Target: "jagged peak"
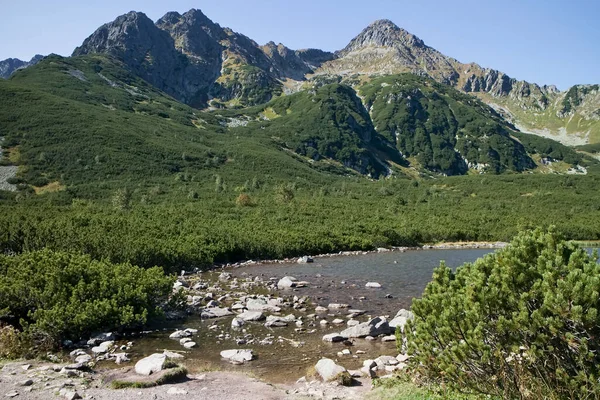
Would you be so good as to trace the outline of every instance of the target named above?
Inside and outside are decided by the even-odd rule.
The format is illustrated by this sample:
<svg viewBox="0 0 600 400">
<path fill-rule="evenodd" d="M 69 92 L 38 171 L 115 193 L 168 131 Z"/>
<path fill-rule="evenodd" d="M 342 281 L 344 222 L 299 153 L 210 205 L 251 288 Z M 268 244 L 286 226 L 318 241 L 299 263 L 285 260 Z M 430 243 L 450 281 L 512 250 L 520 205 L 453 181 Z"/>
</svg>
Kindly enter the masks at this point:
<svg viewBox="0 0 600 400">
<path fill-rule="evenodd" d="M 375 21 L 368 26 L 357 36 L 344 49 L 340 51 L 342 55 L 358 49 L 371 46 L 382 47 L 394 47 L 398 46 L 417 47 L 426 47 L 424 43 L 421 39 L 407 31 L 399 27 L 389 19 L 381 19 Z"/>
<path fill-rule="evenodd" d="M 171 25 L 176 24 L 182 18 L 181 14 L 175 11 L 171 11 L 169 12 L 168 12 L 155 23 L 158 25 L 167 25 L 165 24 Z"/>
</svg>

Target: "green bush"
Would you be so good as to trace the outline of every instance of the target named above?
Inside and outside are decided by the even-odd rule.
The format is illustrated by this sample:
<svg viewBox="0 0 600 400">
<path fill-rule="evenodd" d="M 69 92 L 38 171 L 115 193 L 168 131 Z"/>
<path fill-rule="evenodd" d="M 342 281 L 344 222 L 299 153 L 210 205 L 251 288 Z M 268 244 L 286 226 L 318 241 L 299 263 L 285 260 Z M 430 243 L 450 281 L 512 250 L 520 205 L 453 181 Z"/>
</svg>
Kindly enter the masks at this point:
<svg viewBox="0 0 600 400">
<path fill-rule="evenodd" d="M 435 270 L 432 282 L 426 287 L 423 297 L 413 302 L 414 322 L 409 324 L 407 339 L 415 370 L 427 382 L 447 385 L 466 392 L 477 392 L 511 398 L 597 398 L 600 394 L 599 374 L 600 326 L 600 265 L 596 262 L 597 254 L 590 256 L 584 249 L 565 241 L 551 229 L 547 232 L 536 230 L 519 234 L 507 248 L 461 267 L 454 272 L 443 264 Z"/>
<path fill-rule="evenodd" d="M 159 307 L 168 301 L 174 278 L 165 275 L 160 267 L 145 269 L 127 264 L 113 264 L 108 262 L 92 260 L 90 256 L 45 250 L 13 256 L 0 256 L 0 322 L 7 322 L 25 331 L 36 343 L 57 344 L 64 339 L 78 339 L 97 331 L 118 330 L 143 326 L 148 320 L 160 316 L 162 312 Z"/>
</svg>

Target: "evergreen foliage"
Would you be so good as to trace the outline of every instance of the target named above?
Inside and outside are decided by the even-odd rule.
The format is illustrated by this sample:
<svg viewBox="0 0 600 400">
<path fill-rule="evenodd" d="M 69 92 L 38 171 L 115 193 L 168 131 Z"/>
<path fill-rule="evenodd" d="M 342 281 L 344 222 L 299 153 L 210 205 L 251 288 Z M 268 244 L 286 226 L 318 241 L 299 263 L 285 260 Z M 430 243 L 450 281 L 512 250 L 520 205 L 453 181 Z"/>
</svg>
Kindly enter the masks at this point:
<svg viewBox="0 0 600 400">
<path fill-rule="evenodd" d="M 143 326 L 150 320 L 162 315 L 161 307 L 167 302 L 175 279 L 165 275 L 160 267 L 144 269 L 127 263 L 115 264 L 105 261 L 92 260 L 88 255 L 42 250 L 13 256 L 0 256 L 0 321 L 8 322 L 19 327 L 38 342 L 57 345 L 63 339 L 79 339 L 97 331 L 130 329 Z"/>
<path fill-rule="evenodd" d="M 443 264 L 434 271 L 432 282 L 426 288 L 422 298 L 413 301 L 412 309 L 416 319 L 408 325 L 407 334 L 409 353 L 413 355 L 413 368 L 427 381 L 447 385 L 459 390 L 496 395 L 506 398 L 547 398 L 552 399 L 597 398 L 600 394 L 599 371 L 600 359 L 600 343 L 597 339 L 600 334 L 600 266 L 597 262 L 597 254 L 590 255 L 583 249 L 566 241 L 553 230 L 546 231 L 538 230 L 520 233 L 508 247 L 471 263 L 465 264 L 454 272 Z"/>
</svg>

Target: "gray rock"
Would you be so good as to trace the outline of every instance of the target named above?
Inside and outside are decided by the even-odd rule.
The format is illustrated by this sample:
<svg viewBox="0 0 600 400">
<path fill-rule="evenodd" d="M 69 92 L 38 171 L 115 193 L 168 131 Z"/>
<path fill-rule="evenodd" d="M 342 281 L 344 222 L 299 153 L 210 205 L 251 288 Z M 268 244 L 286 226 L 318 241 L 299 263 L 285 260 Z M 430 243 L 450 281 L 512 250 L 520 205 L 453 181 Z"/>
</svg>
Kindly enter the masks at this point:
<svg viewBox="0 0 600 400">
<path fill-rule="evenodd" d="M 293 277 L 289 276 L 286 276 L 278 281 L 277 285 L 278 289 L 287 289 L 292 288 L 296 286 L 297 279 Z"/>
<path fill-rule="evenodd" d="M 349 308 L 349 306 L 348 304 L 338 303 L 330 303 L 327 308 L 330 309 L 338 309 Z"/>
<path fill-rule="evenodd" d="M 269 315 L 266 320 L 265 327 L 283 327 L 288 325 L 289 321 L 287 318 L 285 318 Z"/>
<path fill-rule="evenodd" d="M 103 342 L 99 345 L 92 348 L 92 352 L 96 354 L 102 354 L 108 352 L 113 345 L 114 345 L 114 341 L 106 341 L 104 342 Z"/>
<path fill-rule="evenodd" d="M 298 257 L 297 263 L 301 264 L 312 263 L 314 260 L 309 256 L 304 256 L 299 258 Z"/>
<path fill-rule="evenodd" d="M 381 288 L 381 284 L 380 284 L 377 282 L 370 282 L 366 283 L 365 287 L 370 288 Z"/>
<path fill-rule="evenodd" d="M 254 357 L 253 351 L 249 349 L 235 349 L 233 350 L 226 350 L 220 352 L 221 357 L 234 364 L 242 364 L 246 362 L 251 361 Z"/>
<path fill-rule="evenodd" d="M 349 374 L 345 368 L 337 364 L 332 360 L 328 358 L 322 358 L 316 363 L 315 368 L 316 372 L 320 375 L 323 380 L 327 382 L 339 379 L 340 375 Z"/>
<path fill-rule="evenodd" d="M 184 356 L 181 354 L 174 352 L 166 350 L 162 353 L 169 359 L 175 360 L 180 359 L 184 359 Z"/>
<path fill-rule="evenodd" d="M 245 323 L 244 319 L 237 317 L 233 319 L 231 323 L 232 328 L 241 328 Z"/>
<path fill-rule="evenodd" d="M 237 318 L 241 319 L 244 321 L 259 321 L 265 319 L 265 317 L 263 313 L 259 311 L 245 311 L 237 316 Z"/>
<path fill-rule="evenodd" d="M 203 309 L 201 313 L 201 318 L 206 319 L 213 318 L 217 318 L 231 315 L 235 314 L 233 312 L 226 308 L 212 307 L 214 308 L 211 308 Z"/>
<path fill-rule="evenodd" d="M 196 347 L 197 344 L 195 342 L 191 341 L 187 342 L 182 345 L 187 349 L 190 349 Z"/>
<path fill-rule="evenodd" d="M 162 370 L 166 360 L 167 360 L 167 356 L 165 354 L 155 353 L 138 361 L 135 366 L 135 373 L 142 375 L 150 375 L 154 373 L 158 372 Z"/>
<path fill-rule="evenodd" d="M 389 323 L 391 330 L 394 331 L 398 328 L 403 332 L 405 326 L 408 321 L 414 319 L 414 314 L 410 311 L 403 309 L 401 309 L 396 315 Z"/>
<path fill-rule="evenodd" d="M 396 341 L 396 339 L 395 335 L 388 335 L 381 338 L 382 343 L 383 342 L 391 342 Z"/>
<path fill-rule="evenodd" d="M 174 339 L 180 339 L 182 338 L 191 336 L 191 333 L 187 331 L 183 330 L 178 330 L 169 335 L 169 338 Z"/>
<path fill-rule="evenodd" d="M 21 381 L 17 383 L 18 386 L 22 386 L 25 387 L 33 385 L 33 383 L 34 383 L 32 379 L 28 379 Z"/>
<path fill-rule="evenodd" d="M 386 319 L 382 317 L 376 317 L 367 322 L 356 325 L 348 328 L 341 332 L 341 335 L 345 336 L 349 338 L 359 338 L 363 337 L 370 336 L 374 337 L 383 334 L 388 334 L 390 331 L 389 325 Z"/>
<path fill-rule="evenodd" d="M 64 394 L 65 399 L 69 400 L 73 400 L 82 399 L 82 397 L 75 391 L 69 391 Z"/>
<path fill-rule="evenodd" d="M 323 336 L 322 340 L 326 342 L 339 342 L 343 341 L 347 339 L 347 337 L 345 337 L 339 333 L 331 333 Z"/>
<path fill-rule="evenodd" d="M 11 391 L 5 394 L 5 398 L 6 397 L 12 398 L 18 396 L 19 394 L 18 392 L 13 390 L 14 391 Z"/>
<path fill-rule="evenodd" d="M 189 392 L 184 389 L 183 389 L 175 387 L 172 387 L 167 390 L 167 394 L 170 395 L 187 395 L 188 393 Z"/>
<path fill-rule="evenodd" d="M 75 360 L 76 363 L 82 363 L 80 364 L 89 363 L 92 359 L 92 357 L 91 356 L 87 354 L 83 354 L 76 357 Z"/>
</svg>

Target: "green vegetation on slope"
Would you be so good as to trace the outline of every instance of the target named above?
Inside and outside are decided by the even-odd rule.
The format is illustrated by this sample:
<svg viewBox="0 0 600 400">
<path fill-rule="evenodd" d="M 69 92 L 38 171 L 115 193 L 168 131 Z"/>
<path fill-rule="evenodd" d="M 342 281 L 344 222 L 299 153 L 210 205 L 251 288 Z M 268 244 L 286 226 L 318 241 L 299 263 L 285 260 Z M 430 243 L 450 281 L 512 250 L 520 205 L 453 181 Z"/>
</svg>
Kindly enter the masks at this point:
<svg viewBox="0 0 600 400">
<path fill-rule="evenodd" d="M 450 175 L 465 174 L 469 168 L 468 163 L 474 165 L 481 164 L 486 171 L 497 173 L 505 171 L 522 171 L 534 168 L 535 164 L 521 144 L 510 137 L 510 132 L 505 125 L 494 116 L 489 108 L 474 98 L 431 80 L 407 74 L 377 78 L 360 88 L 366 106 L 371 112 L 376 129 L 389 140 L 394 142 L 405 157 L 415 157 L 423 167 Z"/>
</svg>

